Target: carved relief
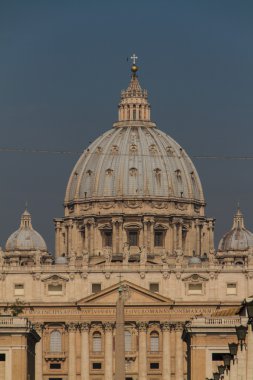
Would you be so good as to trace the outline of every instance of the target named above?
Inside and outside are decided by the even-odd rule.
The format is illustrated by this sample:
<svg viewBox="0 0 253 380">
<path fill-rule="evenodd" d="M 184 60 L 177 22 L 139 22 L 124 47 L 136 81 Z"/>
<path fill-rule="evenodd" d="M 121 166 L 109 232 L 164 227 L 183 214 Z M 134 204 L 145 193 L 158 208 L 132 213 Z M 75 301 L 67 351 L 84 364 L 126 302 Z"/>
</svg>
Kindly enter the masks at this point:
<svg viewBox="0 0 253 380">
<path fill-rule="evenodd" d="M 92 203 L 84 203 L 81 207 L 81 211 L 86 211 L 92 208 Z"/>
<path fill-rule="evenodd" d="M 183 211 L 187 210 L 188 206 L 187 204 L 179 202 L 175 202 L 175 208 L 179 210 Z"/>
<path fill-rule="evenodd" d="M 131 144 L 129 149 L 130 153 L 134 153 L 138 151 L 138 149 L 136 144 Z"/>
<path fill-rule="evenodd" d="M 153 154 L 157 153 L 158 149 L 157 151 L 157 146 L 155 144 L 151 144 L 149 147 L 149 151 L 152 155 Z"/>
<path fill-rule="evenodd" d="M 168 209 L 168 202 L 156 201 L 152 201 L 151 203 L 151 207 L 153 208 L 160 209 Z"/>
<path fill-rule="evenodd" d="M 123 203 L 124 207 L 135 208 L 142 208 L 142 201 L 131 200 L 127 200 L 129 201 L 126 201 Z"/>
<path fill-rule="evenodd" d="M 119 151 L 119 147 L 117 145 L 113 145 L 111 148 L 111 153 L 114 154 L 118 153 Z"/>
</svg>

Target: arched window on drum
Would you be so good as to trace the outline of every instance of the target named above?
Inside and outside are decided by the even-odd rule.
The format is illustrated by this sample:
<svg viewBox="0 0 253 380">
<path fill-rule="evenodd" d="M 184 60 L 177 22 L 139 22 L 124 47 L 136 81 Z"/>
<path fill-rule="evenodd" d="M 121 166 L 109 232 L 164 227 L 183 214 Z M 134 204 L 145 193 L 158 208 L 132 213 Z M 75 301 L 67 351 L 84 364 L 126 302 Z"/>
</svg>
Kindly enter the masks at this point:
<svg viewBox="0 0 253 380">
<path fill-rule="evenodd" d="M 51 332 L 50 337 L 50 352 L 62 352 L 62 336 L 60 331 L 56 330 L 55 330 Z"/>
</svg>

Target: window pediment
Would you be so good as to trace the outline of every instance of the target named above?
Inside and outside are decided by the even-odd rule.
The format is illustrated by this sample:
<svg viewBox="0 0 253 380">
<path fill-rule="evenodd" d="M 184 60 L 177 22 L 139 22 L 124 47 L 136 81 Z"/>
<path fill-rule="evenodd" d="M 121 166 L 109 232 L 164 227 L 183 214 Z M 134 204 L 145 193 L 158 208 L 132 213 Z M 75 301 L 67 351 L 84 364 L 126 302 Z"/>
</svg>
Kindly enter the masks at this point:
<svg viewBox="0 0 253 380">
<path fill-rule="evenodd" d="M 198 275 L 199 274 L 192 274 L 187 276 L 183 278 L 182 277 L 182 281 L 192 283 L 198 283 L 205 282 L 209 280 L 207 277 Z"/>
<path fill-rule="evenodd" d="M 168 228 L 169 227 L 165 224 L 161 223 L 156 223 L 154 227 L 154 229 L 159 230 L 167 230 Z"/>
<path fill-rule="evenodd" d="M 137 222 L 128 222 L 130 223 L 126 223 L 124 226 L 125 229 L 140 229 L 142 228 L 142 224 Z"/>
<path fill-rule="evenodd" d="M 100 230 L 111 230 L 112 229 L 112 225 L 109 223 L 103 223 L 105 224 L 101 224 L 98 228 Z"/>
<path fill-rule="evenodd" d="M 64 283 L 70 280 L 67 277 L 59 275 L 49 275 L 51 276 L 47 276 L 42 279 L 42 282 L 49 283 L 53 285 L 63 284 L 61 283 L 65 282 Z"/>
</svg>

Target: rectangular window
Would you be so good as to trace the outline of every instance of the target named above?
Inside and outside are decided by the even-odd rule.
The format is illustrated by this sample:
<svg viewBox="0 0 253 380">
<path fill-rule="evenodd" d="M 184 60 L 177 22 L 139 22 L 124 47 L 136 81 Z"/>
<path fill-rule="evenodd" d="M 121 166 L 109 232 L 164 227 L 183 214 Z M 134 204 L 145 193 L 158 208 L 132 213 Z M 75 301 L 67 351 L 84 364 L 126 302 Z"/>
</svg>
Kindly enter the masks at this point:
<svg viewBox="0 0 253 380">
<path fill-rule="evenodd" d="M 150 283 L 149 286 L 149 290 L 152 292 L 159 292 L 159 283 Z"/>
<path fill-rule="evenodd" d="M 58 285 L 50 284 L 48 286 L 48 294 L 51 295 L 62 295 L 63 291 L 63 289 L 62 284 L 56 284 Z"/>
<path fill-rule="evenodd" d="M 154 240 L 154 246 L 157 247 L 163 247 L 164 245 L 164 232 L 162 231 L 155 231 Z"/>
<path fill-rule="evenodd" d="M 97 293 L 101 291 L 101 283 L 92 283 L 92 293 Z"/>
<path fill-rule="evenodd" d="M 192 285 L 191 282 L 188 286 L 188 293 L 191 295 L 195 295 L 202 294 L 202 285 L 201 283 L 195 284 L 193 283 Z"/>
<path fill-rule="evenodd" d="M 235 283 L 227 283 L 227 295 L 236 295 L 237 293 L 237 284 Z"/>
<path fill-rule="evenodd" d="M 55 378 L 56 377 L 52 378 L 49 378 L 49 380 L 64 380 L 61 378 L 57 378 L 59 377 Z"/>
<path fill-rule="evenodd" d="M 138 246 L 138 231 L 129 231 L 128 235 L 129 239 L 129 245 L 132 246 Z"/>
<path fill-rule="evenodd" d="M 159 369 L 159 363 L 155 362 L 151 362 L 150 365 L 150 369 Z"/>
<path fill-rule="evenodd" d="M 1 353 L 0 356 L 0 361 L 5 361 L 6 359 L 6 355 Z"/>
<path fill-rule="evenodd" d="M 104 246 L 107 247 L 112 247 L 112 232 L 111 230 L 107 230 L 105 231 L 104 232 Z"/>
<path fill-rule="evenodd" d="M 50 369 L 61 369 L 61 364 L 59 363 L 50 363 Z"/>
<path fill-rule="evenodd" d="M 95 369 L 101 369 L 102 367 L 102 366 L 101 362 L 93 362 L 92 364 L 92 368 Z"/>
<path fill-rule="evenodd" d="M 15 284 L 14 287 L 14 295 L 17 296 L 21 296 L 25 294 L 24 291 L 24 284 Z"/>
</svg>

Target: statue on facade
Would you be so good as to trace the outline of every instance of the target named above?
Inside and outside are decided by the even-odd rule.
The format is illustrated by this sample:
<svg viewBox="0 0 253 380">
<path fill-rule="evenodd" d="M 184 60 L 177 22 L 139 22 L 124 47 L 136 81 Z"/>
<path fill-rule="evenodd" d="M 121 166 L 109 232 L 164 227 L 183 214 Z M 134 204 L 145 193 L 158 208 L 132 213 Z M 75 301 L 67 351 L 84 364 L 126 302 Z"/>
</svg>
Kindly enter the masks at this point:
<svg viewBox="0 0 253 380">
<path fill-rule="evenodd" d="M 123 263 L 128 263 L 128 261 L 130 254 L 130 247 L 128 242 L 125 242 L 123 246 Z"/>
<path fill-rule="evenodd" d="M 70 253 L 69 260 L 69 264 L 73 266 L 75 265 L 76 257 L 76 255 L 73 249 L 72 249 Z"/>
<path fill-rule="evenodd" d="M 36 266 L 40 266 L 41 262 L 41 256 L 40 251 L 36 250 L 34 258 L 35 264 Z"/>
<path fill-rule="evenodd" d="M 146 246 L 144 245 L 140 247 L 139 248 L 140 260 L 140 264 L 145 264 L 147 261 L 147 253 Z"/>
<path fill-rule="evenodd" d="M 88 262 L 88 250 L 84 249 L 82 251 L 82 260 L 83 264 L 87 264 Z"/>
<path fill-rule="evenodd" d="M 112 254 L 111 249 L 107 247 L 106 249 L 105 247 L 103 251 L 106 262 L 108 264 L 110 263 L 112 258 Z"/>
</svg>

